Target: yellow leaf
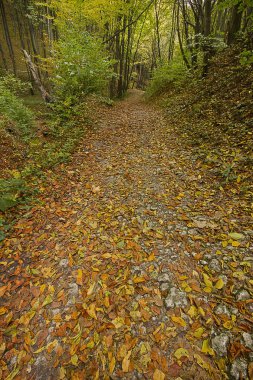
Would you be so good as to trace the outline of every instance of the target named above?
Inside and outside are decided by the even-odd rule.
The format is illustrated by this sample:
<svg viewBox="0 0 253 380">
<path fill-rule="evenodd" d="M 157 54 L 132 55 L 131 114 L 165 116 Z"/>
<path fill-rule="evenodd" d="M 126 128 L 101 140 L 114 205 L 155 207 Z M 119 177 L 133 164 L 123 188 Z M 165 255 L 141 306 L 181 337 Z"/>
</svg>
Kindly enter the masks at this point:
<svg viewBox="0 0 253 380">
<path fill-rule="evenodd" d="M 198 307 L 198 313 L 204 317 L 205 315 L 205 313 L 202 307 Z"/>
<path fill-rule="evenodd" d="M 216 283 L 215 286 L 215 288 L 219 290 L 223 288 L 224 287 L 224 283 L 221 277 Z"/>
<path fill-rule="evenodd" d="M 207 339 L 203 341 L 202 348 L 202 352 L 213 356 L 215 355 L 214 350 L 210 347 L 208 339 Z"/>
<path fill-rule="evenodd" d="M 197 308 L 196 307 L 192 305 L 188 311 L 187 314 L 192 318 L 197 316 L 198 314 Z"/>
<path fill-rule="evenodd" d="M 222 255 L 222 252 L 219 250 L 217 250 L 216 253 L 218 255 Z"/>
<path fill-rule="evenodd" d="M 86 346 L 88 346 L 86 347 L 91 349 L 94 348 L 95 344 L 96 343 L 92 340 L 88 342 Z"/>
<path fill-rule="evenodd" d="M 181 358 L 182 357 L 189 357 L 189 353 L 188 350 L 187 350 L 183 348 L 180 348 L 176 350 L 174 354 L 174 355 L 179 361 Z"/>
<path fill-rule="evenodd" d="M 4 352 L 6 348 L 6 343 L 4 342 L 0 344 L 0 358 L 1 356 Z"/>
<path fill-rule="evenodd" d="M 83 283 L 83 273 L 81 269 L 78 269 L 76 279 L 76 281 L 78 285 L 82 285 Z"/>
<path fill-rule="evenodd" d="M 108 253 L 104 253 L 106 254 L 102 254 L 102 257 L 106 259 L 108 259 L 112 257 L 112 254 Z"/>
<path fill-rule="evenodd" d="M 116 329 L 117 329 L 125 325 L 125 321 L 124 318 L 120 317 L 118 317 L 113 320 L 112 321 L 112 322 L 114 325 Z"/>
<path fill-rule="evenodd" d="M 223 325 L 223 327 L 229 330 L 231 330 L 233 328 L 234 324 L 232 320 L 230 320 L 226 321 Z"/>
<path fill-rule="evenodd" d="M 20 369 L 18 366 L 17 368 L 13 368 L 15 369 L 7 376 L 5 380 L 11 380 L 15 378 L 18 373 L 19 373 Z"/>
<path fill-rule="evenodd" d="M 155 256 L 154 252 L 150 254 L 147 260 L 148 261 L 154 261 L 155 260 Z"/>
<path fill-rule="evenodd" d="M 183 281 L 181 284 L 181 286 L 184 290 L 186 292 L 191 292 L 192 290 L 192 288 L 186 283 L 188 282 Z"/>
<path fill-rule="evenodd" d="M 235 247 L 236 247 L 240 246 L 240 242 L 236 241 L 232 241 L 232 246 Z"/>
<path fill-rule="evenodd" d="M 226 248 L 228 244 L 228 242 L 226 241 L 222 241 L 222 244 L 223 248 Z"/>
<path fill-rule="evenodd" d="M 87 292 L 88 297 L 89 296 L 93 293 L 96 283 L 97 282 L 95 282 L 91 284 Z"/>
<path fill-rule="evenodd" d="M 172 316 L 171 318 L 173 322 L 174 322 L 182 326 L 183 327 L 187 326 L 186 325 L 186 323 L 183 318 L 175 316 Z"/>
<path fill-rule="evenodd" d="M 203 292 L 210 293 L 212 292 L 212 288 L 210 287 L 205 287 L 203 290 L 205 291 Z"/>
<path fill-rule="evenodd" d="M 147 280 L 143 277 L 135 277 L 133 280 L 134 283 L 139 283 L 144 282 Z"/>
<path fill-rule="evenodd" d="M 32 353 L 37 354 L 38 354 L 42 352 L 46 349 L 46 346 L 44 346 L 42 347 Z"/>
<path fill-rule="evenodd" d="M 207 274 L 203 273 L 204 282 L 207 288 L 212 288 L 213 285 L 212 282 Z"/>
<path fill-rule="evenodd" d="M 129 371 L 130 359 L 129 359 L 131 355 L 132 351 L 133 350 L 129 350 L 127 354 L 123 360 L 122 363 L 122 368 L 123 372 L 127 372 Z"/>
<path fill-rule="evenodd" d="M 45 299 L 42 305 L 42 307 L 43 307 L 53 302 L 52 296 L 49 294 Z"/>
<path fill-rule="evenodd" d="M 0 315 L 4 315 L 8 310 L 4 307 L 0 307 Z"/>
<path fill-rule="evenodd" d="M 95 303 L 92 303 L 86 310 L 90 317 L 94 318 L 92 319 L 97 319 L 96 312 L 96 307 Z"/>
<path fill-rule="evenodd" d="M 165 374 L 161 371 L 158 369 L 157 368 L 154 372 L 153 376 L 153 380 L 164 380 L 165 378 Z"/>
<path fill-rule="evenodd" d="M 109 364 L 109 370 L 110 374 L 112 374 L 114 370 L 116 364 L 116 360 L 115 357 L 112 357 L 112 358 Z"/>
<path fill-rule="evenodd" d="M 194 354 L 194 358 L 196 359 L 197 363 L 200 367 L 209 371 L 210 367 L 208 363 L 204 361 L 200 355 L 196 354 Z"/>
<path fill-rule="evenodd" d="M 40 294 L 42 295 L 44 292 L 46 288 L 46 285 L 44 284 L 43 283 L 40 287 Z"/>
<path fill-rule="evenodd" d="M 193 337 L 200 338 L 201 338 L 204 332 L 204 328 L 200 327 L 201 328 L 196 329 L 193 334 L 195 336 Z"/>
<path fill-rule="evenodd" d="M 75 366 L 77 366 L 78 361 L 78 357 L 76 354 L 72 356 L 71 359 L 71 363 Z"/>
<path fill-rule="evenodd" d="M 64 367 L 61 367 L 59 373 L 59 380 L 63 380 L 66 379 L 66 371 Z"/>
</svg>

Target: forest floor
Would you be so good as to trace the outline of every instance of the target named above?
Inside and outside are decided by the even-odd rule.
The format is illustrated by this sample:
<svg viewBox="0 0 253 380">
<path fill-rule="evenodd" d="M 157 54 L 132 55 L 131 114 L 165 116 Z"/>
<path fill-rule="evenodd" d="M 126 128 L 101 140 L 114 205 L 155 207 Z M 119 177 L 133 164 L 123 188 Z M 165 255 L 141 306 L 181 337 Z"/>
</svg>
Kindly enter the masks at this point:
<svg viewBox="0 0 253 380">
<path fill-rule="evenodd" d="M 47 179 L 41 182 L 39 200 L 14 226 L 12 233 L 3 241 L 1 250 L 0 305 L 0 379 L 44 380 L 67 379 L 204 379 L 253 379 L 253 341 L 251 335 L 253 306 L 251 269 L 252 259 L 249 199 L 240 198 L 236 189 L 239 183 L 221 185 L 218 179 L 214 179 L 210 164 L 199 157 L 178 131 L 179 120 L 168 123 L 164 110 L 144 102 L 141 91 L 131 91 L 126 99 L 94 113 L 97 120 L 96 127 L 88 131 L 70 163 L 60 165 L 47 173 Z"/>
</svg>

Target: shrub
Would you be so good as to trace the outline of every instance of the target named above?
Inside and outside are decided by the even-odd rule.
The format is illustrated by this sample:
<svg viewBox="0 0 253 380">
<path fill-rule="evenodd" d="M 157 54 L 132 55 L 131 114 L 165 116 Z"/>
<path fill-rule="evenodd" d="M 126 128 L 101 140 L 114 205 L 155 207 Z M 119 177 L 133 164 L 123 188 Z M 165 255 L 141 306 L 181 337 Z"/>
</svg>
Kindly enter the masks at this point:
<svg viewBox="0 0 253 380">
<path fill-rule="evenodd" d="M 180 86 L 185 80 L 189 72 L 181 59 L 176 59 L 169 64 L 166 64 L 158 68 L 154 71 L 153 76 L 147 89 L 147 97 L 151 97 L 158 94 L 163 92 L 171 86 Z"/>
<path fill-rule="evenodd" d="M 65 111 L 67 117 L 72 107 L 83 95 L 90 93 L 97 93 L 101 94 L 107 89 L 108 81 L 112 74 L 109 61 L 103 53 L 103 46 L 86 32 L 81 32 L 74 29 L 65 32 L 56 46 L 54 64 L 55 65 L 53 82 L 56 101 Z"/>
<path fill-rule="evenodd" d="M 25 138 L 29 137 L 32 133 L 34 124 L 33 113 L 24 105 L 22 100 L 18 98 L 15 94 L 23 88 L 21 82 L 13 77 L 9 78 L 4 77 L 0 77 L 0 114 L 2 122 L 0 124 L 0 128 L 5 128 L 9 125 L 13 125 L 21 137 Z"/>
</svg>

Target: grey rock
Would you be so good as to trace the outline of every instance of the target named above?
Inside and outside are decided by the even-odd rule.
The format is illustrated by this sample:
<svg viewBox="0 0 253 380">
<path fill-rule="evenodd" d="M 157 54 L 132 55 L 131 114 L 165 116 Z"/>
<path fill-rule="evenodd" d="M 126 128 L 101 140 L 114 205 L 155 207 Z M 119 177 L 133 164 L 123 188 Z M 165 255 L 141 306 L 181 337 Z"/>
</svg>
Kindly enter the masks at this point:
<svg viewBox="0 0 253 380">
<path fill-rule="evenodd" d="M 221 267 L 220 263 L 218 259 L 212 259 L 209 264 L 209 268 L 214 272 L 219 272 L 221 271 Z"/>
<path fill-rule="evenodd" d="M 222 304 L 218 304 L 215 308 L 214 310 L 215 314 L 220 315 L 224 314 L 225 315 L 230 316 L 230 312 L 226 305 Z"/>
<path fill-rule="evenodd" d="M 244 331 L 242 335 L 243 339 L 244 345 L 248 348 L 252 350 L 253 350 L 253 338 L 251 334 L 245 332 Z"/>
<path fill-rule="evenodd" d="M 226 356 L 229 342 L 230 339 L 228 335 L 224 333 L 221 334 L 216 336 L 212 339 L 212 347 L 218 356 Z"/>
<path fill-rule="evenodd" d="M 79 293 L 78 285 L 75 283 L 71 283 L 69 286 L 70 289 L 69 290 L 68 295 L 69 299 L 66 305 L 67 306 L 71 306 L 76 303 L 75 302 L 76 297 L 78 297 Z"/>
<path fill-rule="evenodd" d="M 70 290 L 69 288 L 69 295 L 76 296 L 78 296 L 79 292 L 78 285 L 75 283 L 70 283 L 69 286 Z"/>
<path fill-rule="evenodd" d="M 232 363 L 230 374 L 231 374 L 231 378 L 237 380 L 243 379 L 247 379 L 247 361 L 244 359 L 237 359 Z"/>
<path fill-rule="evenodd" d="M 171 280 L 171 278 L 169 274 L 168 273 L 164 273 L 160 275 L 159 274 L 158 281 L 161 282 L 170 282 Z"/>
<path fill-rule="evenodd" d="M 168 292 L 171 287 L 171 283 L 161 283 L 160 286 L 160 290 L 163 294 L 167 292 Z"/>
<path fill-rule="evenodd" d="M 166 308 L 180 307 L 184 307 L 187 306 L 188 302 L 187 299 L 186 294 L 182 292 L 178 289 L 174 287 L 173 286 L 170 290 L 168 295 L 165 300 L 165 304 Z"/>
<path fill-rule="evenodd" d="M 250 299 L 251 297 L 247 290 L 243 289 L 242 289 L 238 291 L 236 295 L 236 300 L 238 301 L 242 301 Z"/>
<path fill-rule="evenodd" d="M 69 262 L 68 259 L 62 259 L 59 264 L 59 266 L 63 267 L 67 267 Z"/>
</svg>

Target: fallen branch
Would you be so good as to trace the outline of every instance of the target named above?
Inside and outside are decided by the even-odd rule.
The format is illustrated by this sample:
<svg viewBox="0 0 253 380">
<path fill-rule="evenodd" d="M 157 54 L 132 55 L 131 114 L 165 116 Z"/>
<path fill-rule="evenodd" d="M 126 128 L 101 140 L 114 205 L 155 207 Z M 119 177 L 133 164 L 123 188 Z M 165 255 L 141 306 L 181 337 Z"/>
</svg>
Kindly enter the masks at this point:
<svg viewBox="0 0 253 380">
<path fill-rule="evenodd" d="M 27 52 L 25 49 L 22 50 L 26 61 L 29 67 L 33 78 L 37 86 L 41 93 L 42 97 L 46 103 L 52 102 L 52 98 L 50 94 L 48 93 L 43 85 L 39 76 L 38 70 L 34 63 L 32 61 L 31 57 Z"/>
</svg>

